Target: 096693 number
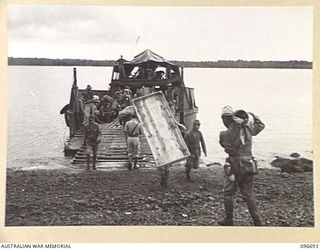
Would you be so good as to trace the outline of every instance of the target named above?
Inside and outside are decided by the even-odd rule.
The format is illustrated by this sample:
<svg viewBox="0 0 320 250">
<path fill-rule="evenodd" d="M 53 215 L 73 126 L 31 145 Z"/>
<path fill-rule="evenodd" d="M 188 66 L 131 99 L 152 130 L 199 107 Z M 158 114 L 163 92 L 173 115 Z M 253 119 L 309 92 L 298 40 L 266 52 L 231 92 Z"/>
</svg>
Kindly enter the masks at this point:
<svg viewBox="0 0 320 250">
<path fill-rule="evenodd" d="M 300 248 L 305 249 L 317 249 L 319 247 L 318 244 L 300 244 Z"/>
</svg>

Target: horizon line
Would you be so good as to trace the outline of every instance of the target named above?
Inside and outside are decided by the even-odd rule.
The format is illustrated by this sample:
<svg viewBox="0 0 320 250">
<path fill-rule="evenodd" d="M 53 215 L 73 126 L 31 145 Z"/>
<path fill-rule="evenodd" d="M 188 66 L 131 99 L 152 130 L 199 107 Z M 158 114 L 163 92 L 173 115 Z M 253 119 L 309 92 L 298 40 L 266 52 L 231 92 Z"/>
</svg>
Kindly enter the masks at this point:
<svg viewBox="0 0 320 250">
<path fill-rule="evenodd" d="M 257 59 L 228 59 L 208 60 L 202 61 L 196 60 L 198 61 L 190 60 L 186 60 L 166 59 L 169 61 L 175 61 L 194 62 L 210 62 L 229 61 L 251 61 L 270 62 L 288 62 L 292 61 L 303 62 L 313 63 L 313 61 L 309 61 L 305 59 L 299 59 L 281 60 L 277 60 L 271 59 L 267 60 Z M 18 59 L 40 59 L 59 60 L 81 60 L 100 61 L 116 61 L 119 59 L 98 59 L 78 58 L 60 58 L 40 57 L 21 57 L 11 56 L 7 56 L 8 60 L 9 58 Z"/>
</svg>

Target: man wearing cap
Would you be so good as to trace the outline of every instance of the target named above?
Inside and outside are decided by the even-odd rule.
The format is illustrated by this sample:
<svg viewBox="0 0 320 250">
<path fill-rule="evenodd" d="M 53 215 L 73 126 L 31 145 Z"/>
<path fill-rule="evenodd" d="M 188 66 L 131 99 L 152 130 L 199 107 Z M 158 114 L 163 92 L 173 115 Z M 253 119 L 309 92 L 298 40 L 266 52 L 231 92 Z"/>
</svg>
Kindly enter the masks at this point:
<svg viewBox="0 0 320 250">
<path fill-rule="evenodd" d="M 192 168 L 197 169 L 199 166 L 199 159 L 201 154 L 201 150 L 200 145 L 201 143 L 202 151 L 204 152 L 205 156 L 207 156 L 206 147 L 204 139 L 199 129 L 200 127 L 200 121 L 196 119 L 193 123 L 193 127 L 189 132 L 185 134 L 185 141 L 191 155 L 190 156 L 187 160 L 186 165 L 186 180 L 189 182 L 194 182 L 191 178 L 190 173 Z"/>
<path fill-rule="evenodd" d="M 86 125 L 88 124 L 89 117 L 90 115 L 94 115 L 96 122 L 97 120 L 100 124 L 101 122 L 99 119 L 100 114 L 99 107 L 99 96 L 95 95 L 94 95 L 92 99 L 90 101 L 84 102 L 84 105 L 82 106 L 83 118 L 83 124 Z"/>
<path fill-rule="evenodd" d="M 130 120 L 125 124 L 124 131 L 127 137 L 127 145 L 128 157 L 129 165 L 127 169 L 132 170 L 137 168 L 137 158 L 139 153 L 140 141 L 139 137 L 142 133 L 142 129 L 140 124 L 137 118 L 136 113 L 131 114 L 131 120 Z"/>
<path fill-rule="evenodd" d="M 265 126 L 260 119 L 256 115 L 240 110 L 234 112 L 230 106 L 227 106 L 223 108 L 221 117 L 224 124 L 227 127 L 227 131 L 220 132 L 220 138 L 219 143 L 225 150 L 229 157 L 226 160 L 224 167 L 225 172 L 224 183 L 224 205 L 226 216 L 224 220 L 217 222 L 221 225 L 226 226 L 233 226 L 233 196 L 238 188 L 238 186 L 247 205 L 255 226 L 262 226 L 261 216 L 256 203 L 253 193 L 253 188 L 254 174 L 256 174 L 256 162 L 253 157 L 252 152 L 252 137 L 258 134 L 263 130 Z"/>
<path fill-rule="evenodd" d="M 98 145 L 100 143 L 101 139 L 101 131 L 98 124 L 96 123 L 95 122 L 95 116 L 90 114 L 89 118 L 89 122 L 84 128 L 84 146 L 86 146 L 87 164 L 87 170 L 90 170 L 90 157 L 92 154 L 93 160 L 92 170 L 96 170 L 96 161 Z"/>
</svg>

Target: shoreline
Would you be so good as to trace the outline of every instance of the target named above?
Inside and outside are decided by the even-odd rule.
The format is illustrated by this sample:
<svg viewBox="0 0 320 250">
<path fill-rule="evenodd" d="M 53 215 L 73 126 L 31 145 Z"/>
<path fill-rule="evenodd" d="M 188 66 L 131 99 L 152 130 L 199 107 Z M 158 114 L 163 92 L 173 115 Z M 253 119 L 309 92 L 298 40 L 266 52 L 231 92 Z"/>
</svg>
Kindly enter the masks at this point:
<svg viewBox="0 0 320 250">
<path fill-rule="evenodd" d="M 218 226 L 218 220 L 222 219 L 224 215 L 222 186 L 223 188 L 223 168 L 216 166 L 201 166 L 196 170 L 192 170 L 191 174 L 195 181 L 193 184 L 185 181 L 184 167 L 180 165 L 170 167 L 169 184 L 168 188 L 160 187 L 158 170 L 151 168 L 143 168 L 133 171 L 122 169 L 110 171 L 99 170 L 99 164 L 97 171 L 86 171 L 84 167 L 80 166 L 74 169 L 30 170 L 26 171 L 7 169 L 6 198 L 6 211 L 5 226 L 57 226 L 80 225 L 178 225 L 203 226 Z M 265 226 L 278 227 L 314 227 L 313 172 L 295 173 L 281 173 L 280 169 L 260 168 L 259 173 L 255 178 L 255 195 Z M 236 226 L 252 226 L 251 218 L 238 190 L 234 200 L 234 217 Z"/>
<path fill-rule="evenodd" d="M 235 60 L 228 60 L 206 61 L 198 61 L 176 60 L 169 60 L 173 63 L 181 67 L 190 68 L 253 68 L 288 69 L 313 69 L 313 62 L 302 60 L 295 60 L 277 61 L 271 60 L 267 61 L 255 60 L 244 60 L 239 59 Z M 54 59 L 52 58 L 35 58 L 25 57 L 27 58 L 19 57 L 8 57 L 8 66 L 93 66 L 114 67 L 118 61 L 105 59 L 106 60 L 79 59 L 73 58 Z"/>
</svg>

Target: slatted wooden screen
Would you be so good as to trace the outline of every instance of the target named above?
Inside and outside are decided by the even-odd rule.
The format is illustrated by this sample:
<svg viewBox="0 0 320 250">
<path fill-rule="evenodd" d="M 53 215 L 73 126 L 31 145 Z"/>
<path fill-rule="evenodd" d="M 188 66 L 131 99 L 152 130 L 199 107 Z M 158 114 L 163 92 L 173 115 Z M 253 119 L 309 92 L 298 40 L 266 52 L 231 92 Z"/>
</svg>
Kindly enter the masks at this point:
<svg viewBox="0 0 320 250">
<path fill-rule="evenodd" d="M 175 124 L 173 115 L 167 102 L 162 92 L 157 92 L 133 100 L 133 104 L 144 131 L 147 140 L 153 155 L 157 167 L 165 166 L 186 159 L 190 154 L 185 142 L 177 125 Z"/>
</svg>

